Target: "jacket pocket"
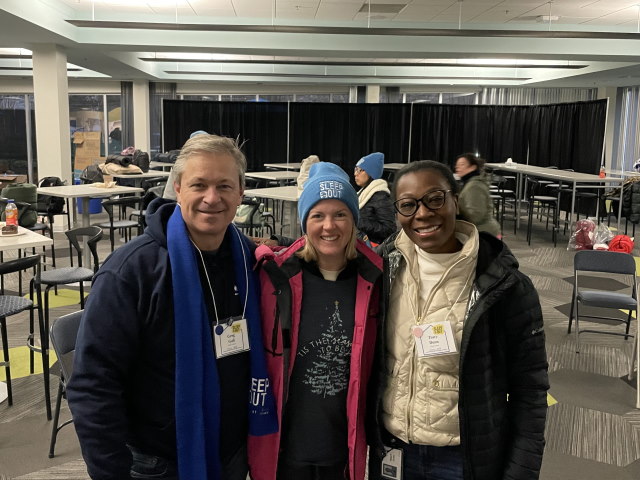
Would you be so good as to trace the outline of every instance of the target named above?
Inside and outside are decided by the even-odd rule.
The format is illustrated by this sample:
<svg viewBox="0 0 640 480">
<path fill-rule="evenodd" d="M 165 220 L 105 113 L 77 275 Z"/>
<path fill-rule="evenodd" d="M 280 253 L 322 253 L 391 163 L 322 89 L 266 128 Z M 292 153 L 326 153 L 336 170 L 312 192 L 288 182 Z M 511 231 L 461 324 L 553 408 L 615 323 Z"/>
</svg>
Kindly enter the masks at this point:
<svg viewBox="0 0 640 480">
<path fill-rule="evenodd" d="M 458 413 L 459 393 L 459 380 L 453 376 L 447 375 L 439 375 L 436 379 L 432 380 L 430 387 L 432 393 L 427 410 L 427 424 L 435 431 L 457 435 L 459 430 L 459 417 Z"/>
</svg>

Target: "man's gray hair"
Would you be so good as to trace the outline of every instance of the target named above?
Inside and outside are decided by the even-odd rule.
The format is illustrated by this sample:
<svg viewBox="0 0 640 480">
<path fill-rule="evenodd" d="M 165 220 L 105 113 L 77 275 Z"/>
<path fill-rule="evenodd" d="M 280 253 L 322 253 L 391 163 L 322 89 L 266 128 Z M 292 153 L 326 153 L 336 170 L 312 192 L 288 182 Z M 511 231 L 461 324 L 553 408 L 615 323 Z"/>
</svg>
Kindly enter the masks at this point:
<svg viewBox="0 0 640 480">
<path fill-rule="evenodd" d="M 175 177 L 175 183 L 180 184 L 182 175 L 185 169 L 187 160 L 194 154 L 205 152 L 220 155 L 230 155 L 235 161 L 239 176 L 240 187 L 243 188 L 245 184 L 245 174 L 247 167 L 246 157 L 239 147 L 236 140 L 227 137 L 205 134 L 199 134 L 186 141 L 174 165 L 173 170 Z"/>
</svg>

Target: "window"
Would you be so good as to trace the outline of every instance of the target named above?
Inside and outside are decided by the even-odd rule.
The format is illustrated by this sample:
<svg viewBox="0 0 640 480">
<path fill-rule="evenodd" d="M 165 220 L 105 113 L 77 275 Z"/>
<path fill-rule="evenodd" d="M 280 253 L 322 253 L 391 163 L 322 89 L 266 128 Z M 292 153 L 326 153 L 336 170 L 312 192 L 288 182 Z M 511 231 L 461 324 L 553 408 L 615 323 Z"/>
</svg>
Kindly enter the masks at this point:
<svg viewBox="0 0 640 480">
<path fill-rule="evenodd" d="M 260 95 L 259 98 L 260 101 L 277 102 L 290 102 L 294 101 L 294 95 Z"/>
<path fill-rule="evenodd" d="M 295 99 L 296 102 L 310 102 L 329 103 L 331 99 L 331 94 L 296 94 Z"/>
<path fill-rule="evenodd" d="M 405 93 L 405 103 L 426 103 L 435 104 L 440 103 L 440 93 Z"/>
</svg>

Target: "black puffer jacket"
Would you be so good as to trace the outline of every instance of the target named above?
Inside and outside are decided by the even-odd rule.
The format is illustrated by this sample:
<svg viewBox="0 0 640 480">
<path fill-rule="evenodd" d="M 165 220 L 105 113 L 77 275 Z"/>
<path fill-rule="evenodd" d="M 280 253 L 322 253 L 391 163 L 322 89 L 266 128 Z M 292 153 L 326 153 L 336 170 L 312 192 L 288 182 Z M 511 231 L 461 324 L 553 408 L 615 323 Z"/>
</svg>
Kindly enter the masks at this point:
<svg viewBox="0 0 640 480">
<path fill-rule="evenodd" d="M 518 262 L 504 243 L 488 234 L 481 232 L 476 275 L 467 316 L 465 320 L 460 351 L 459 415 L 465 480 L 538 479 L 544 447 L 544 432 L 547 409 L 546 392 L 548 388 L 547 362 L 541 309 L 537 293 L 529 278 L 518 271 Z M 369 390 L 377 395 L 372 395 L 368 406 L 370 453 L 369 479 L 379 479 L 381 457 L 383 453 L 381 435 L 383 427 L 381 402 L 385 386 L 385 318 L 381 322 L 374 371 L 379 373 Z M 392 280 L 404 262 L 404 256 L 394 248 L 395 235 L 378 248 L 384 260 L 384 279 L 382 312 L 386 312 Z"/>
<path fill-rule="evenodd" d="M 630 222 L 636 224 L 640 223 L 640 179 L 633 178 L 625 182 L 623 189 L 623 196 L 622 215 Z"/>
<path fill-rule="evenodd" d="M 360 218 L 358 224 L 359 230 L 367 234 L 370 240 L 378 244 L 383 242 L 389 236 L 397 230 L 396 226 L 394 209 L 388 192 L 376 191 L 360 210 Z"/>
</svg>

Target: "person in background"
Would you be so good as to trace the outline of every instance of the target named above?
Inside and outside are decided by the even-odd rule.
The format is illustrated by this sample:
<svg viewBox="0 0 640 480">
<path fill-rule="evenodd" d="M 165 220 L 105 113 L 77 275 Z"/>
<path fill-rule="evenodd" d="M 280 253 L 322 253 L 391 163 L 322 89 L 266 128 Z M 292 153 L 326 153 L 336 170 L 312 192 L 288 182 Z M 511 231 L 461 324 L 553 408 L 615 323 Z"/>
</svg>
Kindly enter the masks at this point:
<svg viewBox="0 0 640 480">
<path fill-rule="evenodd" d="M 233 139 L 198 133 L 185 143 L 173 169 L 178 203 L 159 198 L 150 204 L 145 233 L 116 250 L 96 273 L 77 338 L 73 375 L 65 390 L 90 478 L 95 480 L 154 479 L 245 480 L 248 472 L 247 435 L 271 434 L 277 430 L 277 417 L 268 379 L 262 342 L 258 279 L 253 270 L 254 245 L 231 224 L 243 194 L 246 159 Z"/>
<path fill-rule="evenodd" d="M 298 176 L 296 180 L 297 188 L 297 193 L 298 199 L 302 193 L 304 185 L 308 178 L 310 169 L 313 164 L 320 162 L 319 157 L 315 155 L 311 155 L 302 160 L 300 170 Z"/>
<path fill-rule="evenodd" d="M 387 183 L 382 177 L 384 165 L 384 153 L 374 152 L 360 159 L 354 169 L 354 179 L 359 188 L 358 198 L 360 213 L 360 219 L 358 223 L 358 228 L 365 233 L 373 244 L 382 243 L 386 238 L 397 230 L 394 212 Z"/>
<path fill-rule="evenodd" d="M 162 198 L 173 200 L 177 200 L 177 195 L 175 190 L 174 185 L 176 181 L 176 174 L 173 167 L 172 167 L 163 192 Z M 202 130 L 198 130 L 191 133 L 189 138 L 192 138 L 198 135 L 202 134 L 209 135 L 206 131 Z"/>
<path fill-rule="evenodd" d="M 394 204 L 402 230 L 385 241 L 378 249 L 384 260 L 383 313 L 374 369 L 379 374 L 376 379 L 375 408 L 369 408 L 370 459 L 369 479 L 418 480 L 498 479 L 533 480 L 538 478 L 542 460 L 547 407 L 548 373 L 542 313 L 537 293 L 530 279 L 519 271 L 517 261 L 504 243 L 492 235 L 478 231 L 473 224 L 456 219 L 458 204 L 457 184 L 450 169 L 437 161 L 412 162 L 397 173 L 393 189 Z"/>
<path fill-rule="evenodd" d="M 278 408 L 281 433 L 249 439 L 249 456 L 253 480 L 364 480 L 367 450 L 364 422 L 368 380 L 370 376 L 376 337 L 379 300 L 379 283 L 382 265 L 380 257 L 356 237 L 356 224 L 359 214 L 357 196 L 346 173 L 335 164 L 321 162 L 313 165 L 298 203 L 299 218 L 305 235 L 277 256 L 266 246 L 259 246 L 256 252 L 261 269 L 263 332 L 269 374 Z"/>
<path fill-rule="evenodd" d="M 455 172 L 459 176 L 462 183 L 462 188 L 459 197 L 459 210 L 460 218 L 476 225 L 478 231 L 485 231 L 499 238 L 501 237 L 500 225 L 494 217 L 493 212 L 493 206 L 489 190 L 490 182 L 483 168 L 485 163 L 484 159 L 470 153 L 465 153 L 458 157 L 455 164 Z"/>
</svg>

